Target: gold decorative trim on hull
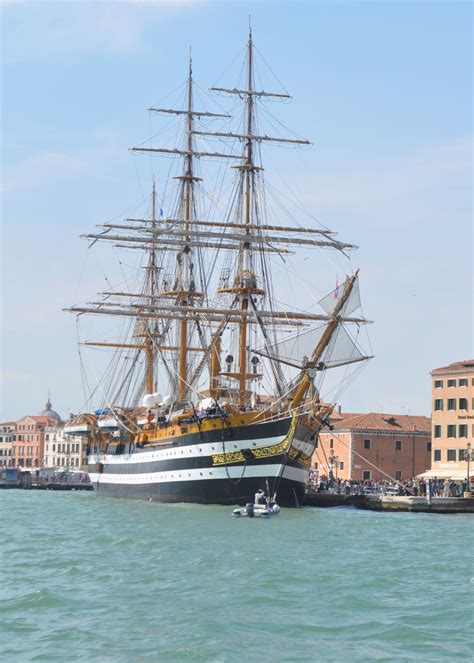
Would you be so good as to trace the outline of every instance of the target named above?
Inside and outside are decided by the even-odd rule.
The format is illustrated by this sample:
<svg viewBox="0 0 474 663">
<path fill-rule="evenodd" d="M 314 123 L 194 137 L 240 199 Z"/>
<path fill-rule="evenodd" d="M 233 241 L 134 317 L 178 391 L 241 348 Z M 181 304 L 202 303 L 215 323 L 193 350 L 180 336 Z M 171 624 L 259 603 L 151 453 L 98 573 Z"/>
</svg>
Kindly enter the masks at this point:
<svg viewBox="0 0 474 663">
<path fill-rule="evenodd" d="M 287 450 L 288 444 L 288 435 L 281 443 L 265 447 L 258 448 L 250 450 L 255 458 L 265 458 L 282 454 Z"/>
<path fill-rule="evenodd" d="M 291 444 L 295 432 L 298 419 L 298 415 L 295 414 L 288 432 L 284 439 L 280 443 L 250 450 L 254 458 L 258 459 L 271 457 L 280 455 L 286 452 Z M 246 460 L 246 459 L 242 451 L 237 451 L 233 452 L 229 452 L 216 454 L 212 455 L 213 466 L 227 464 L 242 462 Z"/>
<path fill-rule="evenodd" d="M 306 467 L 309 467 L 311 463 L 311 457 L 305 454 L 293 447 L 289 450 L 288 455 L 289 457 Z"/>
</svg>

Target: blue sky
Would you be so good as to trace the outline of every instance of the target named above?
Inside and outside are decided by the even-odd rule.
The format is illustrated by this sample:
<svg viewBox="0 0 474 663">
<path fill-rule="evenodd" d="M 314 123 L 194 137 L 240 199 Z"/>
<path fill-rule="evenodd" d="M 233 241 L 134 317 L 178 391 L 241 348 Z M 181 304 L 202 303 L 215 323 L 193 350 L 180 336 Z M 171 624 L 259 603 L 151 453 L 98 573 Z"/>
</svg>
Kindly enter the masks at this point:
<svg viewBox="0 0 474 663">
<path fill-rule="evenodd" d="M 281 171 L 318 218 L 361 247 L 353 261 L 360 267 L 365 313 L 376 322 L 369 331 L 375 358 L 344 398 L 344 410 L 430 413 L 430 369 L 473 355 L 472 340 L 472 8 L 469 2 L 197 2 L 183 0 L 163 3 L 2 2 L 2 261 L 1 421 L 39 411 L 50 388 L 54 406 L 63 415 L 80 407 L 82 399 L 74 320 L 60 309 L 76 301 L 80 287 L 93 293 L 101 266 L 91 267 L 85 244 L 77 235 L 132 208 L 140 198 L 143 180 L 128 149 L 149 137 L 148 107 L 185 81 L 188 49 L 192 43 L 195 78 L 204 89 L 219 79 L 234 84 L 223 72 L 244 47 L 249 13 L 252 17 L 255 44 L 295 99 L 279 111 L 283 122 L 314 142 L 314 147 Z"/>
</svg>

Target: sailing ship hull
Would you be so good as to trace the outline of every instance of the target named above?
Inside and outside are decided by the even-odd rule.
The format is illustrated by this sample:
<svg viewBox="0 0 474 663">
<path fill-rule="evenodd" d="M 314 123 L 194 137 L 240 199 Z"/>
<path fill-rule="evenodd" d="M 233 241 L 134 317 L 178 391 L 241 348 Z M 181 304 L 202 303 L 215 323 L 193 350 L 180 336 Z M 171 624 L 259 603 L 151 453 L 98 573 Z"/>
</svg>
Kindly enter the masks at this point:
<svg viewBox="0 0 474 663">
<path fill-rule="evenodd" d="M 244 504 L 251 500 L 259 488 L 270 492 L 281 506 L 298 506 L 302 504 L 306 485 L 309 459 L 315 444 L 312 430 L 288 417 L 278 421 L 232 428 L 223 427 L 201 433 L 180 436 L 164 446 L 148 448 L 118 447 L 112 449 L 116 453 L 94 454 L 89 459 L 89 473 L 94 490 L 101 496 L 141 499 L 164 502 L 192 502 L 206 504 Z"/>
</svg>

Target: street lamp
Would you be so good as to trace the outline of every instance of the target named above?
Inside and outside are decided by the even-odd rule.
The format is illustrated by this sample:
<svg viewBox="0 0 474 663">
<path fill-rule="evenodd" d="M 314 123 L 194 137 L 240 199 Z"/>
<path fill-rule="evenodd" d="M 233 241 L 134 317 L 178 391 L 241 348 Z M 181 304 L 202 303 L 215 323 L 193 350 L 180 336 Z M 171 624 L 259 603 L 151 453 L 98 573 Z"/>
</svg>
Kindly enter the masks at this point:
<svg viewBox="0 0 474 663">
<path fill-rule="evenodd" d="M 467 462 L 467 481 L 466 490 L 464 493 L 464 498 L 471 498 L 470 483 L 470 461 L 474 460 L 474 452 L 471 447 L 473 447 L 469 441 L 467 444 L 467 448 L 464 452 L 464 458 Z"/>
</svg>

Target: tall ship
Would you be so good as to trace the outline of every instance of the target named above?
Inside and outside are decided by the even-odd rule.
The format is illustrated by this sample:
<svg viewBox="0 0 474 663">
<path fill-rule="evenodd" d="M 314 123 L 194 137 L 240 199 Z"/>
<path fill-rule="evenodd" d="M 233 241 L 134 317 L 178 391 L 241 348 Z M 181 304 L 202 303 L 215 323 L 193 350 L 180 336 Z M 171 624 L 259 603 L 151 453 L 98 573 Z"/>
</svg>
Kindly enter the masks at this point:
<svg viewBox="0 0 474 663">
<path fill-rule="evenodd" d="M 209 90 L 229 100 L 230 111 L 219 105 L 217 112 L 198 106 L 191 58 L 181 107 L 152 107 L 149 111 L 180 126 L 179 142 L 164 146 L 152 146 L 152 139 L 131 151 L 161 160 L 168 168 L 168 178 L 150 179 L 149 206 L 142 216 L 102 224 L 97 231 L 84 235 L 92 247 L 97 243 L 111 245 L 122 266 L 135 259 L 135 276 L 108 286 L 92 301 L 65 309 L 76 314 L 78 323 L 90 316 L 108 321 L 106 339 L 80 341 L 80 353 L 95 349 L 107 354 L 107 365 L 93 387 L 86 378 L 87 410 L 69 417 L 65 433 L 86 436 L 89 444 L 88 470 L 97 495 L 175 502 L 246 504 L 260 488 L 283 506 L 297 506 L 303 502 L 311 456 L 338 398 L 370 357 L 360 346 L 359 334 L 367 322 L 361 310 L 357 270 L 350 268 L 349 253 L 356 247 L 337 238 L 335 232 L 315 222 L 301 224 L 302 206 L 292 215 L 266 180 L 262 152 L 267 144 L 296 148 L 311 145 L 301 137 L 268 134 L 263 121 L 268 116 L 273 127 L 281 127 L 264 105 L 291 99 L 288 93 L 263 91 L 256 76 L 256 50 L 250 28 L 239 87 L 214 87 Z M 320 264 L 315 255 L 331 253 L 343 258 L 348 275 L 328 291 L 315 284 L 310 266 Z M 327 375 L 339 375 L 326 394 Z M 324 275 L 326 282 L 334 277 L 333 269 Z M 306 268 L 302 286 L 297 279 Z M 202 172 L 209 163 L 209 176 Z M 92 359 L 92 374 L 98 368 Z"/>
</svg>

